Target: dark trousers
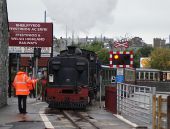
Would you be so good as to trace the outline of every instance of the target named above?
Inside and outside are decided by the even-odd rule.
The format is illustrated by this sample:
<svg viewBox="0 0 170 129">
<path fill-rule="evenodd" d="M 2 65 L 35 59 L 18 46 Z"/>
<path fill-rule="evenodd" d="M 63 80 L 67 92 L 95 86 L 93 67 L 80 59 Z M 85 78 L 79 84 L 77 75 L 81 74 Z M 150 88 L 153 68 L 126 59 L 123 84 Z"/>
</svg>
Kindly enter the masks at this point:
<svg viewBox="0 0 170 129">
<path fill-rule="evenodd" d="M 18 95 L 18 108 L 20 113 L 26 113 L 26 103 L 27 95 Z"/>
</svg>

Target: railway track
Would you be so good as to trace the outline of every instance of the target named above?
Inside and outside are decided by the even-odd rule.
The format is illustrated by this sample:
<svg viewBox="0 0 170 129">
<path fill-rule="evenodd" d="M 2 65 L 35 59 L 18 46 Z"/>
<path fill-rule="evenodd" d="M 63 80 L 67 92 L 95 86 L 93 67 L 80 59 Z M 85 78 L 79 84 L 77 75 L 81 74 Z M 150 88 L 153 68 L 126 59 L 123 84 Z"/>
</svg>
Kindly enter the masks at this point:
<svg viewBox="0 0 170 129">
<path fill-rule="evenodd" d="M 46 108 L 44 113 L 50 122 L 53 126 L 53 128 L 45 128 L 48 129 L 115 129 L 132 129 L 134 128 L 130 125 L 128 125 L 123 122 L 118 120 L 109 113 L 100 110 L 99 112 L 95 110 L 84 111 L 76 110 L 64 110 L 52 109 Z"/>
<path fill-rule="evenodd" d="M 67 119 L 78 129 L 88 129 L 86 128 L 91 129 L 100 129 L 100 127 L 99 127 L 92 122 L 91 122 L 89 117 L 88 116 L 84 116 L 82 113 L 74 111 L 62 111 L 62 112 Z"/>
<path fill-rule="evenodd" d="M 47 111 L 46 109 L 46 114 L 47 114 L 52 117 L 58 117 L 56 118 L 55 118 L 58 128 L 59 126 L 64 127 L 65 124 L 71 128 L 80 129 L 99 129 L 101 128 L 97 126 L 97 125 L 92 122 L 92 120 L 95 121 L 96 121 L 96 120 L 92 118 L 87 114 L 84 112 L 79 111 L 67 110 L 62 110 L 52 109 L 54 110 L 48 109 Z"/>
</svg>

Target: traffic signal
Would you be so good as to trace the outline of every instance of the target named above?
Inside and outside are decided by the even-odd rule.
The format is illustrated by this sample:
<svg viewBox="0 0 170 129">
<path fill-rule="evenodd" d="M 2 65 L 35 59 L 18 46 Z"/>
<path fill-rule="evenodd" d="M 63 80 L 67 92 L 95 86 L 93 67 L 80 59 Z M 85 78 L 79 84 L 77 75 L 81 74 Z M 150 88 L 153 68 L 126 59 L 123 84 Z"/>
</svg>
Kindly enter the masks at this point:
<svg viewBox="0 0 170 129">
<path fill-rule="evenodd" d="M 34 58 L 33 57 L 29 59 L 28 62 L 28 66 L 31 68 L 35 67 L 34 66 Z"/>
<path fill-rule="evenodd" d="M 120 68 L 133 67 L 133 51 L 112 51 L 108 52 L 110 53 L 109 61 L 111 69 L 112 68 Z"/>
<path fill-rule="evenodd" d="M 36 57 L 40 58 L 41 56 L 41 48 L 34 48 L 34 57 Z"/>
<path fill-rule="evenodd" d="M 28 61 L 28 65 L 31 69 L 32 65 L 32 62 L 30 58 Z"/>
<path fill-rule="evenodd" d="M 114 60 L 119 60 L 119 56 L 120 55 L 117 54 L 113 55 Z"/>
<path fill-rule="evenodd" d="M 130 65 L 130 54 L 113 54 L 113 59 L 112 62 L 113 60 L 113 65 Z"/>
</svg>

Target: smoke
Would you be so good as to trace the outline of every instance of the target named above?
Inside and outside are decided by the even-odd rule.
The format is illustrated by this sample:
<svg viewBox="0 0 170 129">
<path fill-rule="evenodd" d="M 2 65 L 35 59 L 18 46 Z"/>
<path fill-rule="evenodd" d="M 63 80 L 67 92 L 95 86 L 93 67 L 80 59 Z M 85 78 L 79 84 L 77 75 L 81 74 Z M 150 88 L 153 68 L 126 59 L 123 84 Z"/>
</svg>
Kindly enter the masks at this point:
<svg viewBox="0 0 170 129">
<path fill-rule="evenodd" d="M 112 13 L 116 6 L 118 0 L 42 0 L 47 9 L 47 15 L 50 16 L 53 21 L 55 21 L 56 24 L 62 26 L 64 29 L 66 26 L 71 30 L 82 32 L 87 32 L 92 28 L 99 24 L 100 27 L 113 23 L 113 13 Z"/>
</svg>

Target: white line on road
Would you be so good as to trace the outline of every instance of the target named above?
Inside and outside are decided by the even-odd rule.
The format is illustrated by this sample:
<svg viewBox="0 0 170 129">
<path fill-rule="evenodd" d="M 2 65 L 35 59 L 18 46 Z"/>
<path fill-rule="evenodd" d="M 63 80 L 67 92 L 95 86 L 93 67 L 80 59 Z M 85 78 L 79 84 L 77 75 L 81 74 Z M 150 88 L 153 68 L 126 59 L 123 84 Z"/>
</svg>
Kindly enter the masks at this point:
<svg viewBox="0 0 170 129">
<path fill-rule="evenodd" d="M 137 126 L 138 128 L 138 125 L 134 123 L 133 123 L 126 119 L 122 116 L 115 114 L 113 114 L 114 116 L 128 124 L 136 128 Z"/>
<path fill-rule="evenodd" d="M 31 105 L 34 105 L 43 104 L 47 102 L 36 102 Z"/>
<path fill-rule="evenodd" d="M 54 129 L 53 125 L 51 123 L 47 117 L 44 113 L 43 111 L 39 111 L 39 115 L 40 113 L 41 118 L 43 121 L 45 125 L 45 128 L 48 129 Z"/>
</svg>

